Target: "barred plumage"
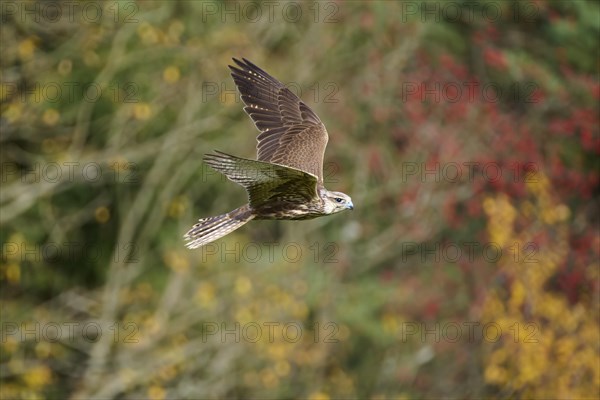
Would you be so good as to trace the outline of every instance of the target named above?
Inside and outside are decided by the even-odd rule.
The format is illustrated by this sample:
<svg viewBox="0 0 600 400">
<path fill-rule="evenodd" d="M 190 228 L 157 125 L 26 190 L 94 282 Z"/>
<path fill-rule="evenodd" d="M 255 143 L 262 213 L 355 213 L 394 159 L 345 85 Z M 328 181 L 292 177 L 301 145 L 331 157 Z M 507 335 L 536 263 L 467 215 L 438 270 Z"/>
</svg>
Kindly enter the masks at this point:
<svg viewBox="0 0 600 400">
<path fill-rule="evenodd" d="M 261 132 L 258 136 L 257 161 L 234 156 L 221 152 L 206 155 L 204 162 L 247 190 L 249 203 L 227 214 L 202 219 L 186 233 L 187 247 L 196 248 L 211 242 L 231 232 L 253 219 L 309 219 L 354 208 L 350 197 L 343 193 L 327 191 L 323 185 L 323 159 L 328 137 L 325 127 L 317 115 L 293 93 L 273 77 L 246 59 L 233 59 L 237 67 L 230 66 L 234 80 L 246 105 L 245 110 Z"/>
<path fill-rule="evenodd" d="M 228 213 L 217 216 L 200 219 L 198 223 L 189 230 L 184 237 L 188 241 L 187 248 L 196 248 L 211 242 L 234 231 L 254 218 L 248 204 Z"/>
</svg>

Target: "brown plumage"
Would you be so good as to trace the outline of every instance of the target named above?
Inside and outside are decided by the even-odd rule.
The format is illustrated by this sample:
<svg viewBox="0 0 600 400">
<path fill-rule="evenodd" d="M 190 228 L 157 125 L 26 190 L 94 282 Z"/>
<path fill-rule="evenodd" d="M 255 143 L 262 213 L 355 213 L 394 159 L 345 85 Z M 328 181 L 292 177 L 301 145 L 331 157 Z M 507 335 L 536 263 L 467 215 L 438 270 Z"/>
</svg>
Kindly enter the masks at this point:
<svg viewBox="0 0 600 400">
<path fill-rule="evenodd" d="M 218 152 L 204 156 L 206 163 L 246 189 L 248 193 L 249 203 L 227 214 L 202 219 L 186 233 L 187 247 L 196 248 L 211 242 L 231 232 L 253 219 L 309 219 L 354 208 L 350 197 L 340 192 L 331 192 L 323 187 L 323 158 L 328 139 L 326 128 L 316 114 L 303 102 L 280 82 L 246 59 L 238 60 L 234 58 L 235 66 L 230 66 L 231 74 L 246 105 L 244 109 L 252 119 L 259 130 L 257 149 L 257 160 L 250 160 Z"/>
<path fill-rule="evenodd" d="M 230 66 L 233 78 L 241 94 L 241 98 L 247 106 L 243 108 L 252 119 L 261 133 L 257 138 L 258 160 L 289 166 L 312 174 L 318 177 L 319 184 L 323 183 L 322 175 L 324 154 L 328 139 L 328 134 L 325 127 L 317 115 L 291 91 L 270 75 L 244 58 L 244 62 L 234 59 L 239 68 Z"/>
</svg>

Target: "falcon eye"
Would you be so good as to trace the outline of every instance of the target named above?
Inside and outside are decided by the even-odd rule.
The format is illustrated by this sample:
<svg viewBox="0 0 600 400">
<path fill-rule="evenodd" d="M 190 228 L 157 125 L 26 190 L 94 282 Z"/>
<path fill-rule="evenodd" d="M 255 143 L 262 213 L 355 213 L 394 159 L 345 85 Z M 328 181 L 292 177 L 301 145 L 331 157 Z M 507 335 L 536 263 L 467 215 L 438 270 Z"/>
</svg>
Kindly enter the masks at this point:
<svg viewBox="0 0 600 400">
<path fill-rule="evenodd" d="M 342 198 L 336 197 L 335 200 L 336 202 L 341 203 L 344 201 Z"/>
</svg>

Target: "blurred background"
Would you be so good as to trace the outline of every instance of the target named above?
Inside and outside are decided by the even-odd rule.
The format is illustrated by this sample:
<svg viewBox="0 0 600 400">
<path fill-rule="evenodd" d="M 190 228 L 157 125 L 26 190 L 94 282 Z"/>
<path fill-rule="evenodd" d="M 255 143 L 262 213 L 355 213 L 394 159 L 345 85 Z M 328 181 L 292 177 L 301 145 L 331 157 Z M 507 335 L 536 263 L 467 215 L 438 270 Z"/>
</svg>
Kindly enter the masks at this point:
<svg viewBox="0 0 600 400">
<path fill-rule="evenodd" d="M 598 40 L 600 28 L 599 3 L 582 1 L 310 2 L 68 2 L 2 1 L 1 6 L 1 234 L 2 330 L 0 369 L 2 399 L 87 398 L 264 398 L 352 399 L 473 398 L 596 398 L 600 387 L 598 195 L 599 191 Z M 325 186 L 352 195 L 355 211 L 309 221 L 257 221 L 202 249 L 187 251 L 181 236 L 201 217 L 224 213 L 247 202 L 243 189 L 202 165 L 202 155 L 216 149 L 253 159 L 257 131 L 244 111 L 227 67 L 233 57 L 246 57 L 285 83 L 321 116 L 331 136 L 325 159 Z"/>
</svg>

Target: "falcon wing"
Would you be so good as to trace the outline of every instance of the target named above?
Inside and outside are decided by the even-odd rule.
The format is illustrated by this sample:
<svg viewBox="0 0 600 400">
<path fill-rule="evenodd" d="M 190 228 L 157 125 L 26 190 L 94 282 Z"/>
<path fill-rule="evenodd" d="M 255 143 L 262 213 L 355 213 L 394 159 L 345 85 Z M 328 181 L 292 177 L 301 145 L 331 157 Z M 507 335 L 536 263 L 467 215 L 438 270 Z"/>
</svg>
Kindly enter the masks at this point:
<svg viewBox="0 0 600 400">
<path fill-rule="evenodd" d="M 232 76 L 241 94 L 242 99 L 246 105 L 244 109 L 261 133 L 257 136 L 257 160 L 288 166 L 311 174 L 317 177 L 319 185 L 323 185 L 323 161 L 325 150 L 328 140 L 328 135 L 325 127 L 317 115 L 293 93 L 280 82 L 263 70 L 246 59 L 238 60 L 233 58 L 238 67 L 230 66 Z"/>
<path fill-rule="evenodd" d="M 253 208 L 257 208 L 264 204 L 279 201 L 286 201 L 303 203 L 311 201 L 318 197 L 317 192 L 317 177 L 307 172 L 281 165 L 241 158 L 217 151 L 216 154 L 205 154 L 204 161 L 211 167 L 227 176 L 231 180 L 243 186 L 247 190 L 249 197 L 249 203 Z"/>
</svg>

